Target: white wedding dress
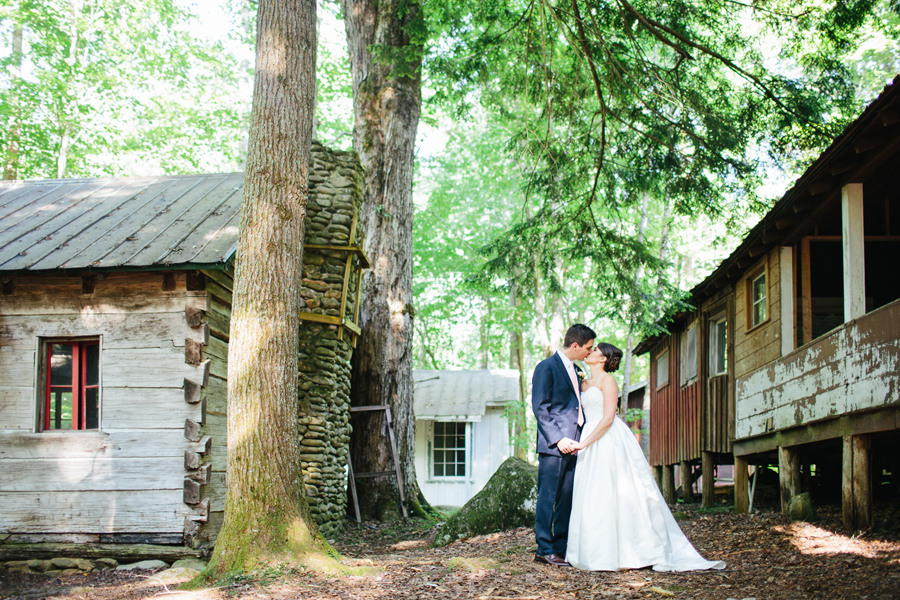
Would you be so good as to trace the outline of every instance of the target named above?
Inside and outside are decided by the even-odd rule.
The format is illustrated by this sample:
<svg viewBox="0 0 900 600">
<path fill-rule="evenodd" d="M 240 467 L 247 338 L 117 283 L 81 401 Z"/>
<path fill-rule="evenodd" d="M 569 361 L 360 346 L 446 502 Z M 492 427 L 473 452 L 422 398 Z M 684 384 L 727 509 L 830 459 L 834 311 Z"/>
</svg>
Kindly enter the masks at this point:
<svg viewBox="0 0 900 600">
<path fill-rule="evenodd" d="M 651 566 L 655 571 L 681 571 L 725 568 L 725 562 L 705 560 L 684 535 L 672 515 L 654 480 L 649 466 L 633 433 L 618 415 L 605 435 L 578 453 L 573 490 L 573 501 L 569 529 L 566 560 L 576 568 L 587 570 L 610 571 Z M 582 394 L 581 399 L 586 421 L 580 438 L 585 439 L 601 419 L 603 411 L 603 394 L 597 387 L 591 387 Z"/>
</svg>

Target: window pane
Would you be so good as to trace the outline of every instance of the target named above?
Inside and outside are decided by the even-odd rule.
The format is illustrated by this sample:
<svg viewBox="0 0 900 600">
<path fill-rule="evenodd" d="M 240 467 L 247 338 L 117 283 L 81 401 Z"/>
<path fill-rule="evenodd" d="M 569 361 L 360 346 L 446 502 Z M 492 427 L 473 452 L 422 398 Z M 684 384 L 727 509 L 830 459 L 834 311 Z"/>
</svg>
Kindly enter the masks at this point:
<svg viewBox="0 0 900 600">
<path fill-rule="evenodd" d="M 438 477 L 444 476 L 445 474 L 444 469 L 444 465 L 435 463 L 434 466 L 434 475 Z"/>
<path fill-rule="evenodd" d="M 50 386 L 71 386 L 73 382 L 72 362 L 73 344 L 51 344 L 50 349 Z"/>
<path fill-rule="evenodd" d="M 657 387 L 660 387 L 668 382 L 668 352 L 664 352 L 657 358 Z"/>
<path fill-rule="evenodd" d="M 442 450 L 438 450 L 436 449 L 434 453 L 434 461 L 435 465 L 439 464 L 443 464 L 445 461 L 445 452 Z"/>
<path fill-rule="evenodd" d="M 464 463 L 457 464 L 456 471 L 457 476 L 459 477 L 463 477 L 466 475 L 465 470 L 465 463 L 463 462 Z"/>
<path fill-rule="evenodd" d="M 70 387 L 61 389 L 51 389 L 50 406 L 49 405 L 50 417 L 50 429 L 72 429 L 72 395 Z"/>
<path fill-rule="evenodd" d="M 91 386 L 95 386 L 99 384 L 99 344 L 93 343 L 95 344 L 88 344 L 84 346 L 84 359 L 86 363 L 86 380 L 85 385 Z"/>
<path fill-rule="evenodd" d="M 99 429 L 99 388 L 94 387 L 85 389 L 85 402 L 86 422 L 85 429 Z"/>
</svg>

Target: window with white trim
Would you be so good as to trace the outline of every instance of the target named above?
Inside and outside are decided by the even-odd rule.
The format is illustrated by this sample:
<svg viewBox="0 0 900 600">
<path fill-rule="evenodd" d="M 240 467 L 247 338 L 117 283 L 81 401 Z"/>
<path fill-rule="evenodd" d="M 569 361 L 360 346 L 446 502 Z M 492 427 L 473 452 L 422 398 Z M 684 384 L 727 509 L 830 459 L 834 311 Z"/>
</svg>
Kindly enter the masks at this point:
<svg viewBox="0 0 900 600">
<path fill-rule="evenodd" d="M 767 282 L 766 270 L 763 269 L 748 279 L 749 285 L 748 295 L 749 301 L 749 328 L 751 329 L 759 325 L 768 319 L 768 305 Z"/>
<path fill-rule="evenodd" d="M 711 318 L 709 322 L 709 339 L 708 343 L 709 357 L 709 376 L 716 376 L 726 373 L 727 369 L 727 347 L 726 316 L 724 312 Z"/>
<path fill-rule="evenodd" d="M 697 377 L 698 370 L 697 355 L 697 328 L 696 322 L 689 326 L 687 330 L 682 333 L 681 340 L 681 359 L 680 363 L 681 369 L 681 384 L 684 385 L 689 383 Z"/>
<path fill-rule="evenodd" d="M 668 350 L 664 350 L 657 358 L 656 365 L 656 387 L 658 388 L 662 387 L 668 383 L 668 371 L 669 361 Z"/>
<path fill-rule="evenodd" d="M 468 422 L 434 422 L 433 427 L 431 459 L 431 475 L 435 478 L 464 478 L 467 474 L 467 456 Z"/>
</svg>

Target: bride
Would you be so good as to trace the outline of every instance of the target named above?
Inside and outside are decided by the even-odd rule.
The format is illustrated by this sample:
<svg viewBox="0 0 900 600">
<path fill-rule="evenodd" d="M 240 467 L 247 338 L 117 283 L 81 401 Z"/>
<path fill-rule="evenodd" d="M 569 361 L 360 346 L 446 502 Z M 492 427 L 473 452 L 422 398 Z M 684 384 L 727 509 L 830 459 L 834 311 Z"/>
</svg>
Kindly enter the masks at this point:
<svg viewBox="0 0 900 600">
<path fill-rule="evenodd" d="M 691 544 L 679 528 L 653 479 L 649 466 L 631 430 L 616 414 L 619 387 L 610 372 L 617 370 L 622 356 L 622 351 L 608 343 L 600 343 L 584 361 L 591 367 L 591 377 L 583 382 L 581 400 L 586 419 L 580 441 L 575 446 L 578 451 L 566 559 L 571 565 L 580 569 L 610 571 L 651 566 L 655 571 L 681 571 L 725 568 L 725 562 L 705 560 Z"/>
</svg>

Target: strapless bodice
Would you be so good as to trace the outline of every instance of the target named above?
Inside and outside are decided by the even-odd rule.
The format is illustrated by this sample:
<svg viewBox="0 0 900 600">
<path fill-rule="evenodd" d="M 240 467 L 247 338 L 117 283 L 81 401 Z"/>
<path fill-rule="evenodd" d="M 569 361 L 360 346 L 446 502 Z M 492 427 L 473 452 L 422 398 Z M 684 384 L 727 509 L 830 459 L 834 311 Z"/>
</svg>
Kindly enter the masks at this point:
<svg viewBox="0 0 900 600">
<path fill-rule="evenodd" d="M 585 416 L 585 421 L 599 421 L 603 416 L 603 395 L 600 389 L 595 386 L 591 386 L 586 390 L 582 392 L 581 397 L 582 408 Z"/>
</svg>

